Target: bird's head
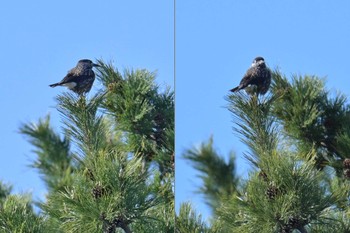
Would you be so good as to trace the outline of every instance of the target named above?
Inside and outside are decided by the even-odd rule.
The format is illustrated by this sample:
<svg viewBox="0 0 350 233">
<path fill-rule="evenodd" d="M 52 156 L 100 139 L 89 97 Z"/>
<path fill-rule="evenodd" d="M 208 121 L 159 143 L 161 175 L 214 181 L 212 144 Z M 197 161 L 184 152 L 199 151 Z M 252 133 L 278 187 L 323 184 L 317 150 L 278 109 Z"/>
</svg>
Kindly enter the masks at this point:
<svg viewBox="0 0 350 233">
<path fill-rule="evenodd" d="M 90 69 L 94 67 L 100 67 L 100 65 L 93 63 L 91 60 L 87 59 L 81 59 L 80 61 L 79 59 L 77 66 L 81 65 L 82 66 L 87 67 L 85 68 L 90 68 Z"/>
<path fill-rule="evenodd" d="M 265 63 L 264 58 L 262 57 L 256 57 L 253 61 L 252 66 L 259 66 L 263 65 L 264 67 Z"/>
</svg>

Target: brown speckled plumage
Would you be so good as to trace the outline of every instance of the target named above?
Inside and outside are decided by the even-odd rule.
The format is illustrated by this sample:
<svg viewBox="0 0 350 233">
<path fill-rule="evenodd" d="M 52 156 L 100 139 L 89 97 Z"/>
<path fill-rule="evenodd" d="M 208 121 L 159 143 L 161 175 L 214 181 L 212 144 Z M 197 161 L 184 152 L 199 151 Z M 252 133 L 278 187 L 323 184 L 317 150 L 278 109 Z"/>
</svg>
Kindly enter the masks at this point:
<svg viewBox="0 0 350 233">
<path fill-rule="evenodd" d="M 78 61 L 77 66 L 72 69 L 71 69 L 65 77 L 60 82 L 53 84 L 49 85 L 50 87 L 63 86 L 67 86 L 69 89 L 78 94 L 81 95 L 90 91 L 92 86 L 95 79 L 95 74 L 92 68 L 100 65 L 94 64 L 91 60 L 85 59 L 81 59 L 83 60 Z"/>
<path fill-rule="evenodd" d="M 244 89 L 250 85 L 255 85 L 257 88 L 257 93 L 262 95 L 266 93 L 268 90 L 270 86 L 271 80 L 271 73 L 270 69 L 266 66 L 264 59 L 262 57 L 258 57 L 254 59 L 254 60 L 251 67 L 249 68 L 238 86 L 230 90 L 231 92 L 235 92 Z"/>
</svg>

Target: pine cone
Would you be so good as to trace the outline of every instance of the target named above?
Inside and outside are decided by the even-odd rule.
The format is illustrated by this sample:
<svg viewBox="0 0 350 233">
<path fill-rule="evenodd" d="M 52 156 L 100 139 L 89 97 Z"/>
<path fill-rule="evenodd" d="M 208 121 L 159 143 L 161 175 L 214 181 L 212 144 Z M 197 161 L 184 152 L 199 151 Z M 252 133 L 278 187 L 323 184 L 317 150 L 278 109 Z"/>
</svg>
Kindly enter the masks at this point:
<svg viewBox="0 0 350 233">
<path fill-rule="evenodd" d="M 344 169 L 343 173 L 345 178 L 350 179 L 350 169 Z"/>
<path fill-rule="evenodd" d="M 350 158 L 346 158 L 343 162 L 343 165 L 344 169 L 350 169 Z"/>
<path fill-rule="evenodd" d="M 94 198 L 94 199 L 98 199 L 102 197 L 106 192 L 105 187 L 104 189 L 101 185 L 97 184 L 92 190 L 92 194 Z"/>
<path fill-rule="evenodd" d="M 266 193 L 267 197 L 271 200 L 274 200 L 279 193 L 279 189 L 275 186 L 274 185 L 270 185 L 267 189 L 265 193 Z"/>
</svg>

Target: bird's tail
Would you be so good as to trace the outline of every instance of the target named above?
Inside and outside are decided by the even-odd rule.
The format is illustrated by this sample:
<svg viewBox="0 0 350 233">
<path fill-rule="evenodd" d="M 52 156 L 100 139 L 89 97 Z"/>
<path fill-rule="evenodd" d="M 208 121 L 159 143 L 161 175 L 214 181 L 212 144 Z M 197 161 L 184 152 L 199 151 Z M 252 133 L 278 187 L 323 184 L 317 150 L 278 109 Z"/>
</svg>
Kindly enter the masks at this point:
<svg viewBox="0 0 350 233">
<path fill-rule="evenodd" d="M 49 85 L 51 88 L 52 86 L 52 88 L 57 86 L 61 84 L 59 83 L 56 83 Z"/>
<path fill-rule="evenodd" d="M 240 90 L 240 86 L 238 86 L 230 90 L 231 92 L 235 92 L 239 90 Z"/>
</svg>

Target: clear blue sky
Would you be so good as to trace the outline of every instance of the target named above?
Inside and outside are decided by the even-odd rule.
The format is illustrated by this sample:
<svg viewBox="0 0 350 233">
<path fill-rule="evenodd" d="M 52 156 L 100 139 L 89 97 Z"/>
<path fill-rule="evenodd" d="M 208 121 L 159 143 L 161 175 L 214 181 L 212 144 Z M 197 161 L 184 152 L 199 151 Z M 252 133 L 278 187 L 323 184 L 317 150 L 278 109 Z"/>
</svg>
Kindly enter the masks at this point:
<svg viewBox="0 0 350 233">
<path fill-rule="evenodd" d="M 50 113 L 54 128 L 60 132 L 61 127 L 59 114 L 55 108 L 55 96 L 66 89 L 58 87 L 53 89 L 47 85 L 61 80 L 80 58 L 88 58 L 93 60 L 101 58 L 107 61 L 113 60 L 115 65 L 120 69 L 129 68 L 145 68 L 151 71 L 159 70 L 157 81 L 163 88 L 167 84 L 174 87 L 174 9 L 172 1 L 155 0 L 141 1 L 117 1 L 113 0 L 99 1 L 94 0 L 58 1 L 23 1 L 15 0 L 2 2 L 0 9 L 0 58 L 1 70 L 0 101 L 2 109 L 0 117 L 1 130 L 0 151 L 1 160 L 0 165 L 0 180 L 14 184 L 14 192 L 32 192 L 36 199 L 44 197 L 45 188 L 36 171 L 27 166 L 36 156 L 30 151 L 34 148 L 17 132 L 20 124 L 26 122 L 34 122 Z M 94 89 L 100 87 L 96 81 Z"/>
<path fill-rule="evenodd" d="M 176 153 L 177 157 L 176 170 L 176 203 L 178 208 L 180 202 L 191 201 L 197 209 L 205 218 L 209 216 L 208 208 L 203 204 L 203 198 L 194 192 L 200 184 L 196 175 L 187 162 L 179 158 L 185 149 L 205 141 L 213 134 L 214 143 L 219 152 L 226 157 L 232 149 L 238 157 L 238 174 L 247 176 L 248 164 L 242 157 L 242 153 L 246 150 L 232 130 L 232 119 L 230 113 L 223 106 L 227 105 L 224 97 L 230 89 L 237 85 L 254 58 L 258 56 L 263 56 L 270 67 L 274 68 L 278 66 L 283 73 L 289 76 L 294 73 L 301 74 L 313 74 L 323 77 L 327 76 L 327 87 L 334 91 L 338 90 L 349 96 L 350 92 L 349 65 L 350 31 L 350 1 L 343 0 L 337 1 L 309 0 L 311 1 L 293 0 L 248 0 L 242 1 L 222 0 L 218 1 L 204 0 L 176 0 Z"/>
</svg>

